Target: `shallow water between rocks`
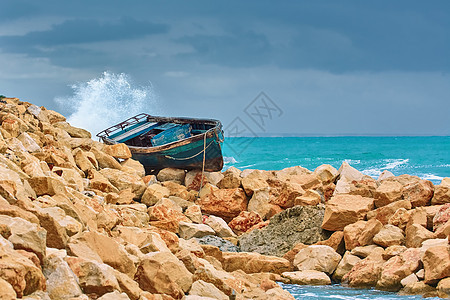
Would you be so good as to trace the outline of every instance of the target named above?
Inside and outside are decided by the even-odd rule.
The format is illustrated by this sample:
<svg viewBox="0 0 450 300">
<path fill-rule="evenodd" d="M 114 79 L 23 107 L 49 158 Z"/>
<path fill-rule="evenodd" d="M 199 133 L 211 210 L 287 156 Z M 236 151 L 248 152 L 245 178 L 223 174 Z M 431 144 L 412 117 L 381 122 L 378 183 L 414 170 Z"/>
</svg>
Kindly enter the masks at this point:
<svg viewBox="0 0 450 300">
<path fill-rule="evenodd" d="M 297 299 L 332 299 L 353 300 L 378 299 L 376 300 L 397 299 L 425 299 L 421 295 L 411 296 L 400 296 L 395 293 L 382 291 L 374 289 L 355 289 L 336 284 L 325 286 L 313 286 L 289 284 L 277 283 L 284 289 L 288 291 Z M 441 299 L 437 297 L 425 298 L 428 299 Z"/>
</svg>

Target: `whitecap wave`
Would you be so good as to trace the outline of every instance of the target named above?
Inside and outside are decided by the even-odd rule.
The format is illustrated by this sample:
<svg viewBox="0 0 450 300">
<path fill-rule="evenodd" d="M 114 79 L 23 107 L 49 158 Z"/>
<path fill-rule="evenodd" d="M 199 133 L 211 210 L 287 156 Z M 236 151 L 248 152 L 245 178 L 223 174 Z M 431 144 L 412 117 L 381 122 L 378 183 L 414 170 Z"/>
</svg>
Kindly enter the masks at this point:
<svg viewBox="0 0 450 300">
<path fill-rule="evenodd" d="M 360 164 L 361 162 L 360 160 L 346 159 L 344 161 L 351 165 Z"/>
<path fill-rule="evenodd" d="M 223 158 L 224 164 L 233 164 L 237 163 L 237 160 L 233 157 L 228 157 L 224 156 Z"/>
<path fill-rule="evenodd" d="M 408 163 L 409 161 L 409 159 L 390 159 L 392 160 L 387 160 L 388 162 L 384 168 L 384 169 L 389 170 L 394 169 L 400 166 Z"/>
<path fill-rule="evenodd" d="M 429 174 L 425 174 L 419 177 L 423 178 L 421 179 L 436 181 L 442 181 L 443 178 L 444 180 L 444 177 L 439 176 L 432 174 L 427 173 Z"/>
<path fill-rule="evenodd" d="M 56 103 L 63 107 L 73 107 L 73 113 L 68 117 L 68 121 L 71 125 L 87 129 L 94 135 L 100 131 L 137 114 L 143 112 L 155 113 L 156 97 L 154 90 L 150 84 L 147 86 L 136 86 L 128 75 L 123 73 L 119 74 L 104 72 L 101 77 L 93 79 L 84 83 L 77 83 L 72 85 L 73 92 L 73 96 L 59 97 L 55 98 Z"/>
</svg>

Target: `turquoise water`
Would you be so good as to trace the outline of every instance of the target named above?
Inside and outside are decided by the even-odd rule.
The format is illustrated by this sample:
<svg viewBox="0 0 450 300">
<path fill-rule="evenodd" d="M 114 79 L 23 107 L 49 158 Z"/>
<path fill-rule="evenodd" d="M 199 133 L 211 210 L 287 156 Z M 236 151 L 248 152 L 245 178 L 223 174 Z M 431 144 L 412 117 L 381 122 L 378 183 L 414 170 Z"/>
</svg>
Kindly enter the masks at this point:
<svg viewBox="0 0 450 300">
<path fill-rule="evenodd" d="M 400 296 L 394 293 L 381 291 L 373 289 L 354 289 L 338 285 L 322 286 L 314 286 L 292 285 L 279 283 L 283 288 L 288 291 L 297 299 L 323 299 L 358 300 L 363 300 L 368 299 L 372 300 L 403 299 L 425 299 L 421 296 Z M 441 299 L 437 297 L 430 297 L 429 299 Z"/>
<path fill-rule="evenodd" d="M 250 169 L 279 170 L 284 168 L 298 165 L 313 170 L 321 164 L 329 164 L 338 169 L 344 160 L 363 173 L 376 178 L 383 170 L 388 170 L 397 175 L 406 174 L 415 175 L 430 180 L 437 185 L 444 177 L 450 177 L 450 137 L 269 137 L 247 138 L 226 138 L 224 145 L 225 167 L 234 166 L 240 169 Z"/>
<path fill-rule="evenodd" d="M 450 137 L 264 137 L 262 138 L 226 138 L 224 144 L 225 168 L 232 166 L 242 169 L 280 170 L 284 168 L 298 165 L 313 170 L 320 165 L 329 164 L 337 168 L 345 161 L 365 174 L 376 178 L 383 170 L 388 170 L 395 175 L 407 174 L 414 175 L 430 180 L 435 184 L 439 184 L 443 177 L 450 177 Z M 380 291 L 373 289 L 352 289 L 338 285 L 326 286 L 315 286 L 281 285 L 297 299 L 424 299 L 420 296 L 399 296 L 394 293 Z"/>
</svg>

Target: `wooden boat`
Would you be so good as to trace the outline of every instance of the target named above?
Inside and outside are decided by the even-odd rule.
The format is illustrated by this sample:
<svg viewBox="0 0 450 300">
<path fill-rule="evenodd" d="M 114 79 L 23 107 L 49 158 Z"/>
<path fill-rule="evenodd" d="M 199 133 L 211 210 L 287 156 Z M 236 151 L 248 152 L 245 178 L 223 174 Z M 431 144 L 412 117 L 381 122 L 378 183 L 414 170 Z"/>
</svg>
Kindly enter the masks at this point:
<svg viewBox="0 0 450 300">
<path fill-rule="evenodd" d="M 204 171 L 220 171 L 223 166 L 223 160 L 221 148 L 224 138 L 221 121 L 210 119 L 182 118 L 159 117 L 141 113 L 122 122 L 104 130 L 96 135 L 106 144 L 125 143 L 131 151 L 133 159 L 137 160 L 143 164 L 147 173 L 169 167 L 184 169 L 188 170 L 193 169 L 202 169 L 204 163 Z"/>
</svg>

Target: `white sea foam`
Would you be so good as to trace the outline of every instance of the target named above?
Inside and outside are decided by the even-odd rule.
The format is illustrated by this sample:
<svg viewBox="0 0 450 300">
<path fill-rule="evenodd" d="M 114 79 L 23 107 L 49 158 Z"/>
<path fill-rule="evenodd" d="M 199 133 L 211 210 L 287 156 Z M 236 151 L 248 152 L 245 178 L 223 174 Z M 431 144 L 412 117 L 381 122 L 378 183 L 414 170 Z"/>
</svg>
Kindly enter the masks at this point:
<svg viewBox="0 0 450 300">
<path fill-rule="evenodd" d="M 441 180 L 445 178 L 443 177 L 428 173 L 426 174 L 425 174 L 419 177 L 423 178 L 421 179 L 436 181 L 443 181 Z"/>
<path fill-rule="evenodd" d="M 359 160 L 345 159 L 344 161 L 351 165 L 359 164 L 362 162 Z"/>
<path fill-rule="evenodd" d="M 233 157 L 228 157 L 224 156 L 223 158 L 224 162 L 224 164 L 232 164 L 237 163 L 237 160 Z"/>
<path fill-rule="evenodd" d="M 87 129 L 94 135 L 100 131 L 137 114 L 143 112 L 155 114 L 156 96 L 151 85 L 145 86 L 135 86 L 128 75 L 122 73 L 118 74 L 108 72 L 104 72 L 101 77 L 93 79 L 87 82 L 74 84 L 71 86 L 73 90 L 73 96 L 59 97 L 54 100 L 62 106 L 66 107 L 68 106 L 73 107 L 73 113 L 69 116 L 68 121 L 71 125 Z"/>
<path fill-rule="evenodd" d="M 386 166 L 383 168 L 387 170 L 394 169 L 400 166 L 408 163 L 409 161 L 409 159 L 390 159 L 392 160 L 387 160 L 388 162 Z"/>
</svg>

